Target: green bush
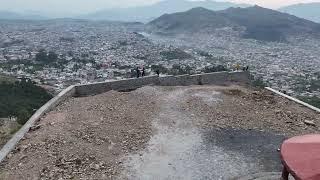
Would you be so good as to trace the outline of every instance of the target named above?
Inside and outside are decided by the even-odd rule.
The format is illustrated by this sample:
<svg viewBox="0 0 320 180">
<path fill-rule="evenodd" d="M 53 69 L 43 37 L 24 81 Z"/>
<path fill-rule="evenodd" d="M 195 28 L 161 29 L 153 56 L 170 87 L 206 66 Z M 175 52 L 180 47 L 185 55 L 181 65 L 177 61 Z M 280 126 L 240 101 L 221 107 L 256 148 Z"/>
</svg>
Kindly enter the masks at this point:
<svg viewBox="0 0 320 180">
<path fill-rule="evenodd" d="M 309 104 L 318 108 L 320 108 L 320 98 L 315 96 L 311 97 L 310 97 L 301 96 L 297 98 L 300 99 L 300 100 L 305 102 Z"/>
<path fill-rule="evenodd" d="M 14 83 L 0 83 L 0 117 L 10 117 L 14 116 L 17 117 L 20 124 L 24 124 L 28 120 L 35 110 L 39 108 L 49 100 L 53 97 L 42 88 L 33 84 L 30 80 L 22 79 L 21 81 L 17 81 Z"/>
<path fill-rule="evenodd" d="M 268 85 L 267 83 L 263 81 L 262 77 L 254 77 L 252 74 L 251 77 L 251 85 L 256 88 L 264 88 L 268 86 Z"/>
</svg>

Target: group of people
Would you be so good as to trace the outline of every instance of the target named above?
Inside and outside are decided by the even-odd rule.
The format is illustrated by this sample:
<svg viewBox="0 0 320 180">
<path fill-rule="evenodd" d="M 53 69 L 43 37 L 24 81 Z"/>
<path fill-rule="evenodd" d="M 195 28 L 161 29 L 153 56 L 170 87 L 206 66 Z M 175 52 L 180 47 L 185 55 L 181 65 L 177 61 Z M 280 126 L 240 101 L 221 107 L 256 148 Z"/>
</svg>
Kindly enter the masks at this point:
<svg viewBox="0 0 320 180">
<path fill-rule="evenodd" d="M 136 69 L 136 74 L 137 78 L 142 77 L 143 77 L 147 74 L 145 74 L 145 69 L 143 66 L 142 69 L 138 67 Z"/>
<path fill-rule="evenodd" d="M 146 76 L 146 71 L 145 67 L 141 67 L 137 66 L 135 70 L 134 68 L 132 71 L 132 73 L 133 71 L 137 79 L 138 78 Z M 156 69 L 158 70 L 155 70 L 155 73 L 158 75 L 156 76 L 160 76 L 160 70 Z"/>
<path fill-rule="evenodd" d="M 239 64 L 236 64 L 232 65 L 232 67 L 233 71 L 237 71 L 241 70 L 241 65 Z M 242 69 L 244 71 L 249 71 L 249 66 L 243 66 Z M 228 67 L 230 66 L 229 64 Z"/>
<path fill-rule="evenodd" d="M 245 66 L 245 68 L 244 66 L 242 70 L 245 71 L 249 71 L 249 66 Z"/>
</svg>

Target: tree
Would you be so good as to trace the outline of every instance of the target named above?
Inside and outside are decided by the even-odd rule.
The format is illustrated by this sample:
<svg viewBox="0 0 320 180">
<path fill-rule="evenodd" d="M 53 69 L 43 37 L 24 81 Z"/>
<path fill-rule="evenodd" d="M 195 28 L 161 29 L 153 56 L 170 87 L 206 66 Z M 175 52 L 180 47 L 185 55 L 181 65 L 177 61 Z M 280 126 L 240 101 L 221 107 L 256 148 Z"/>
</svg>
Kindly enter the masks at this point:
<svg viewBox="0 0 320 180">
<path fill-rule="evenodd" d="M 28 119 L 34 113 L 34 109 L 38 109 L 49 100 L 53 97 L 42 88 L 35 85 L 32 81 L 25 79 L 21 79 L 21 82 L 17 81 L 14 83 L 0 83 L 0 117 L 7 117 L 14 116 L 18 117 L 18 122 L 21 124 L 25 123 Z"/>
<path fill-rule="evenodd" d="M 223 65 L 219 65 L 217 66 L 207 66 L 204 68 L 204 72 L 207 73 L 216 72 L 227 71 L 227 70 Z"/>
<path fill-rule="evenodd" d="M 59 60 L 58 56 L 55 52 L 51 51 L 48 54 L 44 49 L 40 49 L 38 53 L 36 55 L 36 61 L 43 63 L 55 63 Z"/>
<path fill-rule="evenodd" d="M 47 58 L 48 62 L 56 62 L 58 59 L 58 55 L 54 52 L 50 51 L 48 54 L 48 56 L 47 57 L 49 58 Z"/>
<path fill-rule="evenodd" d="M 264 88 L 268 86 L 266 82 L 264 82 L 262 77 L 254 77 L 252 74 L 251 77 L 251 83 L 253 87 L 258 88 Z"/>
<path fill-rule="evenodd" d="M 47 53 L 44 49 L 40 49 L 38 53 L 36 55 L 36 61 L 41 62 L 48 62 L 48 58 Z"/>
<path fill-rule="evenodd" d="M 164 74 L 168 73 L 168 69 L 162 65 L 151 65 L 152 72 L 153 70 L 154 72 L 158 71 L 163 74 Z"/>
<path fill-rule="evenodd" d="M 25 108 L 21 109 L 17 112 L 16 116 L 17 118 L 17 122 L 22 125 L 26 123 L 30 117 L 30 113 L 25 109 L 23 109 Z"/>
</svg>

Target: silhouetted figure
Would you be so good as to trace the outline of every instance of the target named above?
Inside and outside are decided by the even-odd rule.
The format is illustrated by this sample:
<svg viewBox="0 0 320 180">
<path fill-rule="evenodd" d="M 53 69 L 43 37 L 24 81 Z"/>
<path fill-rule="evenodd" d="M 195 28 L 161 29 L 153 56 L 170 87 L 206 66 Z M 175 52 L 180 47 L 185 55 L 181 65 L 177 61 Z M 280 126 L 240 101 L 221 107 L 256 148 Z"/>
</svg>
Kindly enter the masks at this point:
<svg viewBox="0 0 320 180">
<path fill-rule="evenodd" d="M 160 72 L 158 68 L 156 71 L 156 73 L 159 77 L 160 76 Z"/>
<path fill-rule="evenodd" d="M 141 73 L 139 68 L 137 66 L 136 70 L 137 74 L 137 78 L 139 78 Z"/>
<path fill-rule="evenodd" d="M 142 73 L 142 77 L 146 76 L 145 75 L 145 68 L 143 66 Z"/>
<path fill-rule="evenodd" d="M 246 71 L 250 70 L 249 69 L 249 66 L 246 66 Z"/>
</svg>

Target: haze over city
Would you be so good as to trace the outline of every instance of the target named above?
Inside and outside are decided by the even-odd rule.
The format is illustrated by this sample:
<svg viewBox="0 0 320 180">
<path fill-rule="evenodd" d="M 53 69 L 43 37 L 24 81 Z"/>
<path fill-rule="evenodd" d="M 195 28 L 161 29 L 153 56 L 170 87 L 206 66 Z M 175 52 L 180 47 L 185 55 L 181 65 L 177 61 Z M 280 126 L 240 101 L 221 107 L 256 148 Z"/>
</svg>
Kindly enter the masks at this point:
<svg viewBox="0 0 320 180">
<path fill-rule="evenodd" d="M 46 15 L 58 17 L 71 16 L 80 15 L 100 10 L 114 8 L 120 8 L 139 6 L 150 5 L 162 1 L 160 0 L 104 0 L 44 0 L 0 0 L 1 5 L 0 10 L 20 12 L 26 12 L 30 13 Z M 253 5 L 257 4 L 257 5 L 269 8 L 277 9 L 283 6 L 300 3 L 319 2 L 319 0 L 230 0 L 230 2 L 243 3 Z M 222 2 L 228 2 L 225 0 L 216 0 Z"/>
</svg>

